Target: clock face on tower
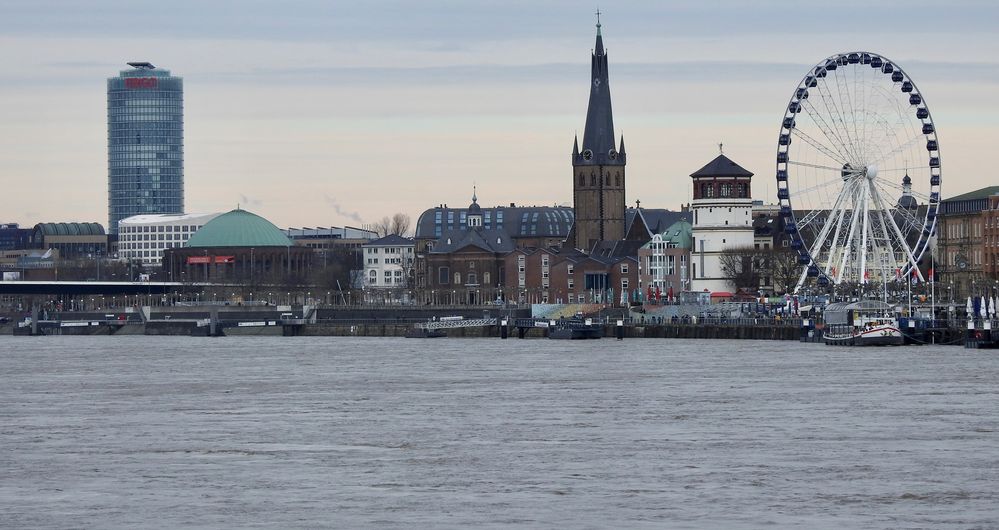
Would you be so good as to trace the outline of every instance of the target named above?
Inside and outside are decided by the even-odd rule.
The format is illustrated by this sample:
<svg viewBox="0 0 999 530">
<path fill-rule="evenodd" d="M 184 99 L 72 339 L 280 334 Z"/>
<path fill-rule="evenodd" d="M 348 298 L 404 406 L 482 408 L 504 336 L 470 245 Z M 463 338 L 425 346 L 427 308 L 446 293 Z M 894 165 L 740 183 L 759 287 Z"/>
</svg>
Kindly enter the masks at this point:
<svg viewBox="0 0 999 530">
<path fill-rule="evenodd" d="M 614 149 L 610 149 L 608 153 L 609 158 L 613 160 L 617 158 L 618 154 L 616 150 Z"/>
<path fill-rule="evenodd" d="M 587 149 L 582 152 L 582 156 L 584 160 L 591 160 L 593 156 L 593 152 L 589 149 Z"/>
</svg>

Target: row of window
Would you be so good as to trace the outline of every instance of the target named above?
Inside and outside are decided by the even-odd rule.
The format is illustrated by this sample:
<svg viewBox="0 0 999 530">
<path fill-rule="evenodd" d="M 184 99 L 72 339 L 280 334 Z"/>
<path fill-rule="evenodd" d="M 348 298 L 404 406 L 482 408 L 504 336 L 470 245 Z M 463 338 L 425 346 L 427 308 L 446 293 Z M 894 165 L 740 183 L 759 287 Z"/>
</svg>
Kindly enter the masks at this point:
<svg viewBox="0 0 999 530">
<path fill-rule="evenodd" d="M 189 234 L 183 234 L 179 233 L 167 234 L 160 233 L 158 234 L 130 234 L 122 235 L 120 239 L 124 241 L 187 241 L 189 238 Z"/>
<path fill-rule="evenodd" d="M 453 279 L 453 285 L 462 285 L 462 276 L 460 272 L 454 272 L 452 277 L 448 266 L 444 266 L 438 268 L 438 284 L 445 285 L 449 284 L 449 280 Z M 466 277 L 467 282 L 464 285 L 479 285 L 478 280 L 478 275 L 473 272 L 469 272 Z M 490 272 L 484 272 L 482 276 L 482 281 L 484 285 L 491 285 L 491 276 Z"/>
<path fill-rule="evenodd" d="M 368 254 L 379 254 L 380 249 L 384 249 L 384 254 L 399 254 L 404 253 L 411 254 L 413 251 L 412 247 L 369 247 L 364 250 Z"/>
<path fill-rule="evenodd" d="M 137 242 L 133 242 L 119 243 L 119 249 L 124 250 L 153 249 L 176 248 L 180 248 L 184 246 L 184 242 L 173 242 L 156 241 L 152 242 L 145 242 L 141 243 Z"/>
<path fill-rule="evenodd" d="M 720 197 L 725 198 L 729 197 L 744 198 L 749 198 L 749 186 L 745 183 L 723 183 L 719 184 L 711 182 L 704 182 L 700 184 L 700 194 L 701 198 L 709 198 Z"/>
<path fill-rule="evenodd" d="M 385 277 L 382 284 L 405 284 L 405 279 L 400 277 L 398 278 L 391 278 Z M 377 278 L 373 276 L 368 278 L 368 285 L 377 285 Z"/>
<path fill-rule="evenodd" d="M 156 167 L 161 168 L 174 167 L 178 168 L 182 167 L 182 157 L 175 160 L 123 160 L 115 157 L 109 161 L 109 168 L 114 169 L 123 168 L 130 169 L 150 167 Z"/>
<path fill-rule="evenodd" d="M 969 222 L 965 222 L 955 221 L 947 222 L 945 226 L 946 230 L 946 234 L 948 238 L 953 239 L 968 237 L 981 237 L 982 233 L 982 224 L 976 220 L 972 220 Z"/>
<path fill-rule="evenodd" d="M 154 226 L 146 225 L 138 226 L 124 225 L 119 228 L 122 233 L 161 233 L 184 232 L 192 232 L 199 229 L 204 225 L 158 225 Z"/>
</svg>

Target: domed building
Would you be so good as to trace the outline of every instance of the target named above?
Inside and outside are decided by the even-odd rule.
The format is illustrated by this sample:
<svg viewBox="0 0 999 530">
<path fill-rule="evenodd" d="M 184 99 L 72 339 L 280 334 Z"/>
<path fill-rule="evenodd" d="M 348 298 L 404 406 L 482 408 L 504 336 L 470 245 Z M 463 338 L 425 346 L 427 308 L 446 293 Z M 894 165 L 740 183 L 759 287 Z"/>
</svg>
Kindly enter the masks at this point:
<svg viewBox="0 0 999 530">
<path fill-rule="evenodd" d="M 189 239 L 185 247 L 168 249 L 164 252 L 163 266 L 173 281 L 210 282 L 243 282 L 264 281 L 292 276 L 301 276 L 311 272 L 314 252 L 306 247 L 296 246 L 276 225 L 255 214 L 238 208 L 209 221 Z"/>
</svg>

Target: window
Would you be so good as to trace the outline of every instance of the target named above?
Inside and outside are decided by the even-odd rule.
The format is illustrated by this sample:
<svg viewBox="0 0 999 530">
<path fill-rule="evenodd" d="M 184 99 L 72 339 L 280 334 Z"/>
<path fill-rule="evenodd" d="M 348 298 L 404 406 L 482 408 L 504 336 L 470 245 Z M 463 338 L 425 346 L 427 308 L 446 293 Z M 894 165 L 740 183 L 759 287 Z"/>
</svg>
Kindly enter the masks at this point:
<svg viewBox="0 0 999 530">
<path fill-rule="evenodd" d="M 622 274 L 626 274 L 629 272 L 629 268 L 627 263 L 623 263 L 622 265 L 621 263 L 621 272 Z"/>
<path fill-rule="evenodd" d="M 629 280 L 627 277 L 623 277 L 622 279 L 621 277 L 621 286 L 622 290 L 627 290 L 629 287 Z"/>
<path fill-rule="evenodd" d="M 574 274 L 574 265 L 571 265 L 571 264 L 567 266 L 567 274 L 571 275 Z"/>
<path fill-rule="evenodd" d="M 461 284 L 461 273 L 459 272 L 455 272 L 453 276 L 453 282 L 456 286 Z"/>
<path fill-rule="evenodd" d="M 720 196 L 723 197 L 729 197 L 731 194 L 731 185 L 727 183 L 725 183 L 720 186 Z"/>
<path fill-rule="evenodd" d="M 439 267 L 438 283 L 442 285 L 447 285 L 449 282 L 450 274 L 449 267 Z"/>
<path fill-rule="evenodd" d="M 569 278 L 567 287 L 571 290 L 574 289 L 574 280 L 573 278 Z"/>
<path fill-rule="evenodd" d="M 484 272 L 483 275 L 483 284 L 487 285 L 491 285 L 491 277 L 490 272 Z"/>
</svg>

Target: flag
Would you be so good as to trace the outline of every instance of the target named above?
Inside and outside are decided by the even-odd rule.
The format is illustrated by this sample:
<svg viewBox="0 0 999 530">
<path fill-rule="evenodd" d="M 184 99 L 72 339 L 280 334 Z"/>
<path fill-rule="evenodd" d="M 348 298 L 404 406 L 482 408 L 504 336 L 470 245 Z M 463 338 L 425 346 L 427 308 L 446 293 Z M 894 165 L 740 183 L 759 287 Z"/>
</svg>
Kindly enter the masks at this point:
<svg viewBox="0 0 999 530">
<path fill-rule="evenodd" d="M 896 270 L 896 281 L 900 280 L 901 278 L 901 270 L 902 269 L 898 268 Z"/>
<path fill-rule="evenodd" d="M 929 281 L 931 282 L 931 283 L 935 281 L 934 278 L 934 268 L 931 267 L 928 272 Z"/>
</svg>

